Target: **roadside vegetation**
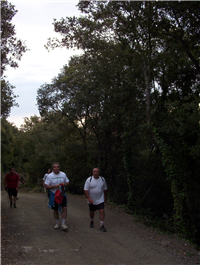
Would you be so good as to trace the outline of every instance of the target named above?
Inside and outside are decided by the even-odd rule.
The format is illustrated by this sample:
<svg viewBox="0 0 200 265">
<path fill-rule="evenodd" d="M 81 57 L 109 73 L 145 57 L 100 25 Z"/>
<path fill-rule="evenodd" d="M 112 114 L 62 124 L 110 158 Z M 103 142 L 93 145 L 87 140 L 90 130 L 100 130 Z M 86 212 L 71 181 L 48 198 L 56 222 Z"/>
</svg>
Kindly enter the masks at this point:
<svg viewBox="0 0 200 265">
<path fill-rule="evenodd" d="M 101 175 L 106 178 L 109 190 L 109 201 L 123 206 L 131 213 L 135 215 L 146 223 L 168 233 L 175 233 L 200 247 L 200 109 L 199 97 L 200 89 L 200 52 L 199 11 L 200 3 L 196 1 L 187 2 L 139 1 L 81 1 L 78 6 L 84 16 L 77 18 L 63 18 L 54 22 L 55 31 L 62 36 L 62 40 L 49 39 L 46 48 L 50 50 L 59 47 L 70 48 L 77 47 L 83 50 L 82 55 L 72 57 L 50 84 L 45 83 L 38 88 L 37 101 L 40 117 L 35 116 L 25 119 L 23 125 L 18 129 L 7 121 L 7 111 L 1 121 L 2 154 L 1 171 L 6 173 L 13 165 L 24 177 L 30 187 L 38 186 L 45 173 L 54 161 L 58 161 L 70 180 L 69 192 L 82 195 L 84 182 L 91 173 L 93 167 L 100 167 Z"/>
</svg>

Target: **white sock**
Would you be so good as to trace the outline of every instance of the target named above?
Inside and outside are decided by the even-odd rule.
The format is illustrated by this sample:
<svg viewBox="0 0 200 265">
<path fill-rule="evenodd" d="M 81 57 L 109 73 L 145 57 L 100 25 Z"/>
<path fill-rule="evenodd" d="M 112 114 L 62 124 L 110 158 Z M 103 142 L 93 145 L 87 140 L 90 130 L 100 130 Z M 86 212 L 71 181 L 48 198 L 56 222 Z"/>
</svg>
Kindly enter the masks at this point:
<svg viewBox="0 0 200 265">
<path fill-rule="evenodd" d="M 62 219 L 62 225 L 65 224 L 65 219 Z"/>
<path fill-rule="evenodd" d="M 100 221 L 100 225 L 101 227 L 104 223 L 104 221 Z"/>
<path fill-rule="evenodd" d="M 59 219 L 56 219 L 56 224 L 59 224 Z"/>
</svg>

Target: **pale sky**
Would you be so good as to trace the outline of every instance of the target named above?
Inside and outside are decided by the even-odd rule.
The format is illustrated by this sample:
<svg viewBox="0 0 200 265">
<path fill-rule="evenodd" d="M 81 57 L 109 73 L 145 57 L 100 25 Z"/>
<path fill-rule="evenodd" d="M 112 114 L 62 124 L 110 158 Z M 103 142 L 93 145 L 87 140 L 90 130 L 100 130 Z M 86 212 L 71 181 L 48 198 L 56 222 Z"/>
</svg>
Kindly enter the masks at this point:
<svg viewBox="0 0 200 265">
<path fill-rule="evenodd" d="M 16 37 L 26 42 L 26 46 L 31 50 L 24 53 L 24 54 L 19 62 L 19 67 L 15 69 L 8 67 L 5 73 L 10 84 L 16 87 L 14 90 L 14 94 L 19 96 L 16 100 L 20 107 L 12 107 L 10 115 L 7 120 L 13 123 L 18 127 L 23 124 L 25 116 L 29 118 L 35 115 L 39 116 L 39 112 L 36 103 L 37 90 L 43 83 L 50 83 L 53 78 L 58 75 L 63 66 L 68 63 L 70 57 L 76 54 L 81 54 L 81 51 L 62 49 L 58 48 L 55 50 L 48 52 L 44 47 L 49 37 L 58 37 L 61 35 L 54 32 L 53 24 L 53 18 L 59 19 L 63 17 L 80 16 L 80 12 L 76 6 L 78 4 L 78 0 L 70 1 L 43 1 L 39 0 L 29 1 L 30 0 L 22 1 L 13 0 L 7 1 L 13 4 L 18 11 L 11 22 L 15 25 Z"/>
</svg>

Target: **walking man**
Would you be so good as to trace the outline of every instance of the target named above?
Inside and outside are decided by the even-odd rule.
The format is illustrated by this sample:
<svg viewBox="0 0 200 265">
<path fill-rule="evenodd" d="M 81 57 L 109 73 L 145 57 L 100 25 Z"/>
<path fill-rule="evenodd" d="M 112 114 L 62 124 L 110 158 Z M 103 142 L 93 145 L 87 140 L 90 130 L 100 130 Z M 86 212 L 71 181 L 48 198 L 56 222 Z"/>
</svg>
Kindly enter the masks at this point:
<svg viewBox="0 0 200 265">
<path fill-rule="evenodd" d="M 62 215 L 61 229 L 65 231 L 68 228 L 65 223 L 66 222 L 67 212 L 67 198 L 65 193 L 64 191 L 62 195 L 60 192 L 60 202 L 58 203 L 55 202 L 55 194 L 60 191 L 62 187 L 66 187 L 69 183 L 69 180 L 64 172 L 60 171 L 60 166 L 58 162 L 54 162 L 52 166 L 52 171 L 47 177 L 44 183 L 44 184 L 48 190 L 49 188 L 50 195 L 49 204 L 48 206 L 54 210 L 54 216 L 56 223 L 55 227 L 53 228 L 57 229 L 60 227 L 59 216 L 59 211 L 58 213 L 59 208 L 63 210 L 62 211 L 61 215 Z"/>
<path fill-rule="evenodd" d="M 44 183 L 49 173 L 50 174 L 51 173 L 51 169 L 48 169 L 46 174 L 44 175 L 43 179 L 43 183 L 44 191 L 46 191 L 46 187 Z M 47 196 L 50 197 L 49 189 L 47 189 Z"/>
<path fill-rule="evenodd" d="M 99 211 L 100 227 L 100 231 L 105 232 L 106 232 L 106 230 L 104 226 L 104 217 L 105 219 L 104 203 L 106 202 L 107 190 L 107 185 L 105 180 L 103 177 L 99 176 L 100 172 L 99 168 L 94 168 L 93 171 L 93 176 L 89 177 L 86 181 L 84 187 L 84 192 L 88 200 L 89 208 L 89 215 L 91 220 L 90 225 L 91 229 L 94 225 L 94 213 L 97 209 Z"/>
<path fill-rule="evenodd" d="M 15 171 L 14 167 L 11 167 L 10 169 L 10 173 L 7 174 L 4 181 L 5 189 L 8 193 L 10 202 L 10 206 L 12 209 L 13 201 L 14 199 L 14 208 L 16 208 L 16 204 L 17 196 L 20 180 L 19 176 Z"/>
<path fill-rule="evenodd" d="M 48 169 L 46 174 L 44 175 L 43 180 L 43 185 L 44 189 L 45 187 L 44 183 L 49 173 L 50 174 L 51 173 L 51 169 Z"/>
</svg>

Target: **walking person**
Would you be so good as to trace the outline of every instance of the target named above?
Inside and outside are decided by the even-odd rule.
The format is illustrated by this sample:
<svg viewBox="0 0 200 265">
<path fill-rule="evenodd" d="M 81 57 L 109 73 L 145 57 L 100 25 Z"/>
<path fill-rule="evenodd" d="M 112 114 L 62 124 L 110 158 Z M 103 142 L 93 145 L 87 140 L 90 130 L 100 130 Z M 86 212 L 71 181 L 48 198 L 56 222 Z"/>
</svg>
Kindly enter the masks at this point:
<svg viewBox="0 0 200 265">
<path fill-rule="evenodd" d="M 10 207 L 11 209 L 14 201 L 14 208 L 18 208 L 16 206 L 17 195 L 19 187 L 20 181 L 19 175 L 16 173 L 14 167 L 11 167 L 10 169 L 10 173 L 7 174 L 4 180 L 5 189 L 8 193 L 9 198 L 10 202 Z"/>
<path fill-rule="evenodd" d="M 50 174 L 51 173 L 51 169 L 48 169 L 46 174 L 44 175 L 43 179 L 43 183 L 44 191 L 46 191 L 46 187 L 44 183 L 49 173 Z M 47 196 L 50 197 L 49 189 L 47 189 Z"/>
<path fill-rule="evenodd" d="M 60 227 L 59 216 L 59 209 L 62 209 L 62 214 L 61 212 L 62 217 L 61 228 L 62 230 L 66 230 L 68 227 L 66 226 L 67 208 L 67 197 L 64 191 L 64 187 L 65 187 L 69 184 L 69 180 L 64 172 L 60 171 L 60 166 L 58 162 L 54 162 L 52 166 L 52 171 L 47 177 L 44 183 L 44 184 L 48 190 L 49 189 L 50 194 L 49 205 L 47 205 L 55 211 L 53 212 L 56 223 L 54 228 L 57 229 Z M 58 195 L 61 189 L 62 191 L 62 195 L 60 192 L 59 199 L 59 203 L 55 202 L 55 197 L 57 197 L 57 193 Z"/>
<path fill-rule="evenodd" d="M 94 213 L 97 209 L 99 211 L 100 227 L 100 231 L 105 232 L 106 232 L 106 230 L 104 226 L 105 213 L 104 208 L 104 203 L 106 202 L 107 192 L 107 186 L 106 181 L 103 177 L 99 176 L 100 172 L 99 168 L 94 168 L 93 171 L 93 175 L 86 180 L 84 187 L 84 192 L 88 200 L 89 208 L 90 223 L 90 227 L 91 229 L 94 225 Z"/>
</svg>

